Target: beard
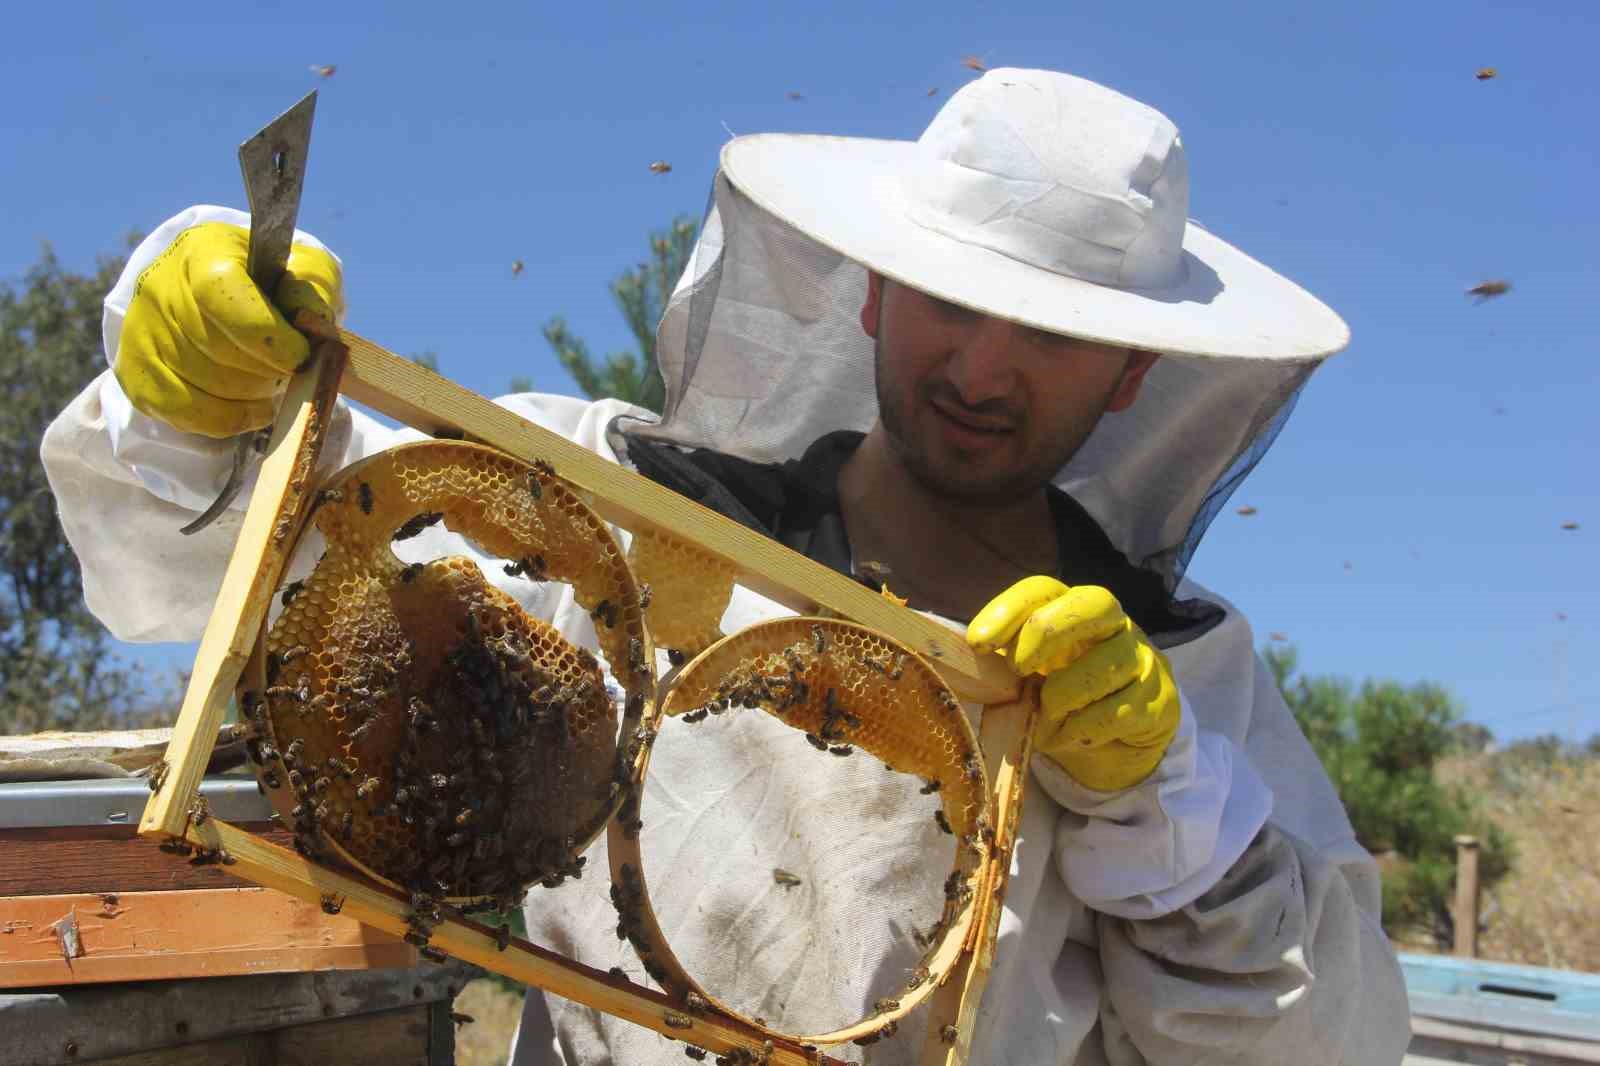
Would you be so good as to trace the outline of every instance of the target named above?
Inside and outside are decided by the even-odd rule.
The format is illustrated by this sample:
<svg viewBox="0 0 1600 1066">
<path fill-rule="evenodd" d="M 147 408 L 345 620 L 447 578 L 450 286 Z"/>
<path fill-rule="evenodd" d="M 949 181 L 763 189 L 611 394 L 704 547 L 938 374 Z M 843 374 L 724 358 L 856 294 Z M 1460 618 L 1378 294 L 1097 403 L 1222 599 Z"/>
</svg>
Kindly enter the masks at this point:
<svg viewBox="0 0 1600 1066">
<path fill-rule="evenodd" d="M 1105 412 L 1117 385 L 1116 381 L 1093 402 L 1057 416 L 1036 443 L 1028 444 L 1023 454 L 1005 465 L 966 459 L 959 452 L 925 439 L 917 413 L 931 408 L 936 399 L 947 408 L 985 418 L 1006 418 L 1018 440 L 1027 442 L 1033 434 L 1032 412 L 1002 401 L 989 401 L 975 409 L 964 403 L 949 382 L 924 379 L 910 391 L 888 370 L 883 355 L 882 329 L 875 344 L 875 385 L 880 419 L 891 446 L 903 467 L 917 483 L 934 495 L 960 504 L 996 507 L 1022 502 L 1043 490 L 1082 447 Z"/>
</svg>

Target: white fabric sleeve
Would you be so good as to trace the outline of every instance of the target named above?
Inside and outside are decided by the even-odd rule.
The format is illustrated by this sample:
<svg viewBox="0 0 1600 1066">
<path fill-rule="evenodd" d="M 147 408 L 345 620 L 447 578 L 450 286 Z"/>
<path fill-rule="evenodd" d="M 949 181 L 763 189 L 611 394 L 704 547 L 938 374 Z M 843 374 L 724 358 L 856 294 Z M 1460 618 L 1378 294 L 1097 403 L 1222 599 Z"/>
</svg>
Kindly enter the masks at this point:
<svg viewBox="0 0 1600 1066">
<path fill-rule="evenodd" d="M 1273 794 L 1241 751 L 1224 735 L 1200 728 L 1180 687 L 1182 706 L 1179 728 L 1156 770 L 1139 785 L 1117 792 L 1096 792 L 1077 783 L 1054 761 L 1039 755 L 1032 760 L 1033 777 L 1064 810 L 1056 828 L 1055 861 L 1064 881 L 1076 897 L 1095 911 L 1132 919 L 1153 918 L 1187 905 L 1213 886 L 1246 849 L 1272 811 Z"/>
<path fill-rule="evenodd" d="M 1143 1066 L 1147 1063 L 1229 1062 L 1243 1066 L 1294 1063 L 1358 1066 L 1401 1062 L 1410 1039 L 1410 1016 L 1404 980 L 1374 908 L 1362 905 L 1360 887 L 1376 883 L 1375 863 L 1353 840 L 1343 848 L 1315 847 L 1269 824 L 1219 882 L 1190 905 L 1154 920 L 1133 921 L 1102 915 L 1097 921 L 1104 986 L 1100 1030 L 1106 1061 L 1113 1066 Z"/>
<path fill-rule="evenodd" d="M 99 417 L 109 438 L 111 454 L 133 472 L 141 484 L 160 499 L 194 511 L 202 511 L 215 499 L 232 466 L 233 442 L 183 432 L 136 411 L 113 375 L 107 374 L 100 379 Z M 198 204 L 165 221 L 134 249 L 123 271 L 104 301 L 102 335 L 108 366 L 114 362 L 122 325 L 139 277 L 184 230 L 206 222 L 222 222 L 248 228 L 250 215 L 236 209 Z M 256 476 L 252 466 L 242 490 L 230 506 L 242 512 Z M 331 252 L 319 239 L 297 229 L 293 241 Z M 337 415 L 330 432 L 347 435 L 350 427 Z M 329 441 L 327 452 L 339 454 L 341 441 L 336 438 Z"/>
</svg>

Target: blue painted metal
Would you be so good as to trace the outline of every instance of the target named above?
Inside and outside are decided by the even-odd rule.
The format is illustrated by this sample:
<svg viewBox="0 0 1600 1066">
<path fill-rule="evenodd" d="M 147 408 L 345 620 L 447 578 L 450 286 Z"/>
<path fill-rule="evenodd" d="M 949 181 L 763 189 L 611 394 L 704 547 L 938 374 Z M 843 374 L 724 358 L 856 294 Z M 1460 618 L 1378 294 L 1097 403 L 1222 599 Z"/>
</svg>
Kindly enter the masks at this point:
<svg viewBox="0 0 1600 1066">
<path fill-rule="evenodd" d="M 1400 953 L 1399 957 L 1413 1014 L 1441 1020 L 1600 1043 L 1600 975 L 1455 957 Z"/>
</svg>

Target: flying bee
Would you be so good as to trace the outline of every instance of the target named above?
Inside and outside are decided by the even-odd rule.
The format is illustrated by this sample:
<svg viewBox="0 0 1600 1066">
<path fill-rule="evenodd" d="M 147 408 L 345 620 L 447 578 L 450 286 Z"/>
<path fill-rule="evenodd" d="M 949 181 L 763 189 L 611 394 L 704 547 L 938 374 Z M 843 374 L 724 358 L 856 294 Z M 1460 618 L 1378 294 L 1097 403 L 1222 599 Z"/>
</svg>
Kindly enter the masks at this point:
<svg viewBox="0 0 1600 1066">
<path fill-rule="evenodd" d="M 284 587 L 280 598 L 280 602 L 283 607 L 288 607 L 303 586 L 304 581 L 294 581 Z"/>
<path fill-rule="evenodd" d="M 391 541 L 400 541 L 414 538 L 419 535 L 425 530 L 442 519 L 443 512 L 420 512 L 404 522 L 392 535 Z"/>
<path fill-rule="evenodd" d="M 798 886 L 802 883 L 802 879 L 797 875 L 782 868 L 774 868 L 772 872 L 774 881 L 778 885 L 787 889 Z"/>
<path fill-rule="evenodd" d="M 649 163 L 649 170 L 653 173 L 659 175 L 669 173 L 672 169 L 671 164 L 663 160 L 657 160 Z"/>
<path fill-rule="evenodd" d="M 953 830 L 944 811 L 942 808 L 935 808 L 934 819 L 940 830 L 946 834 L 953 835 Z"/>
<path fill-rule="evenodd" d="M 1510 281 L 1500 280 L 1487 280 L 1466 290 L 1467 295 L 1476 297 L 1476 303 L 1481 303 L 1489 299 L 1500 296 L 1510 291 L 1512 287 Z"/>
<path fill-rule="evenodd" d="M 374 503 L 373 493 L 370 485 L 363 480 L 359 485 L 358 492 L 358 502 L 363 513 L 369 516 L 372 512 Z"/>
<path fill-rule="evenodd" d="M 339 914 L 342 909 L 343 903 L 343 899 L 332 893 L 323 893 L 320 898 L 321 908 L 325 914 L 334 915 Z"/>
<path fill-rule="evenodd" d="M 1494 79 L 1497 75 L 1497 69 L 1492 67 L 1479 68 L 1475 73 L 1476 80 L 1484 81 Z"/>
<path fill-rule="evenodd" d="M 404 583 L 410 583 L 425 570 L 425 564 L 421 562 L 416 562 L 407 565 L 402 570 L 400 574 L 400 580 Z"/>
</svg>

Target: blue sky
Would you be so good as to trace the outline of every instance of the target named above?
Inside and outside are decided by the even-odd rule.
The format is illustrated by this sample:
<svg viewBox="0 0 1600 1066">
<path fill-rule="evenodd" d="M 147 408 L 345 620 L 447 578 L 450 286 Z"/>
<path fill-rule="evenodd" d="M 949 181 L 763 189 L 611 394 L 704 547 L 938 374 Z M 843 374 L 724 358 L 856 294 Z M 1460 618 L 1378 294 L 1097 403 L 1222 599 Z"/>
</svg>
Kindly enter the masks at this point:
<svg viewBox="0 0 1600 1066">
<path fill-rule="evenodd" d="M 1067 69 L 1163 109 L 1181 127 L 1190 161 L 1194 218 L 1316 293 L 1350 321 L 1353 345 L 1315 376 L 1278 444 L 1233 500 L 1259 513 L 1219 517 L 1190 572 L 1247 610 L 1262 644 L 1274 630 L 1296 642 L 1308 672 L 1440 681 L 1499 736 L 1600 731 L 1600 582 L 1596 582 L 1600 372 L 1597 80 L 1600 9 L 1584 4 L 1011 3 L 991 12 L 976 4 L 875 3 L 574 5 L 48 4 L 12 10 L 0 52 L 0 189 L 0 279 L 16 281 L 47 239 L 76 268 L 192 202 L 243 204 L 235 146 L 310 87 L 322 89 L 301 221 L 345 259 L 351 326 L 400 352 L 437 351 L 444 373 L 491 395 L 517 374 L 550 391 L 574 391 L 539 335 L 542 322 L 558 312 L 601 353 L 628 343 L 605 286 L 676 213 L 699 216 L 727 132 L 797 131 L 914 139 L 948 93 L 972 76 L 960 61 Z M 1508 296 L 1476 306 L 1463 290 L 1490 277 L 1513 282 Z M 154 665 L 186 655 L 169 648 L 141 656 Z"/>
</svg>

